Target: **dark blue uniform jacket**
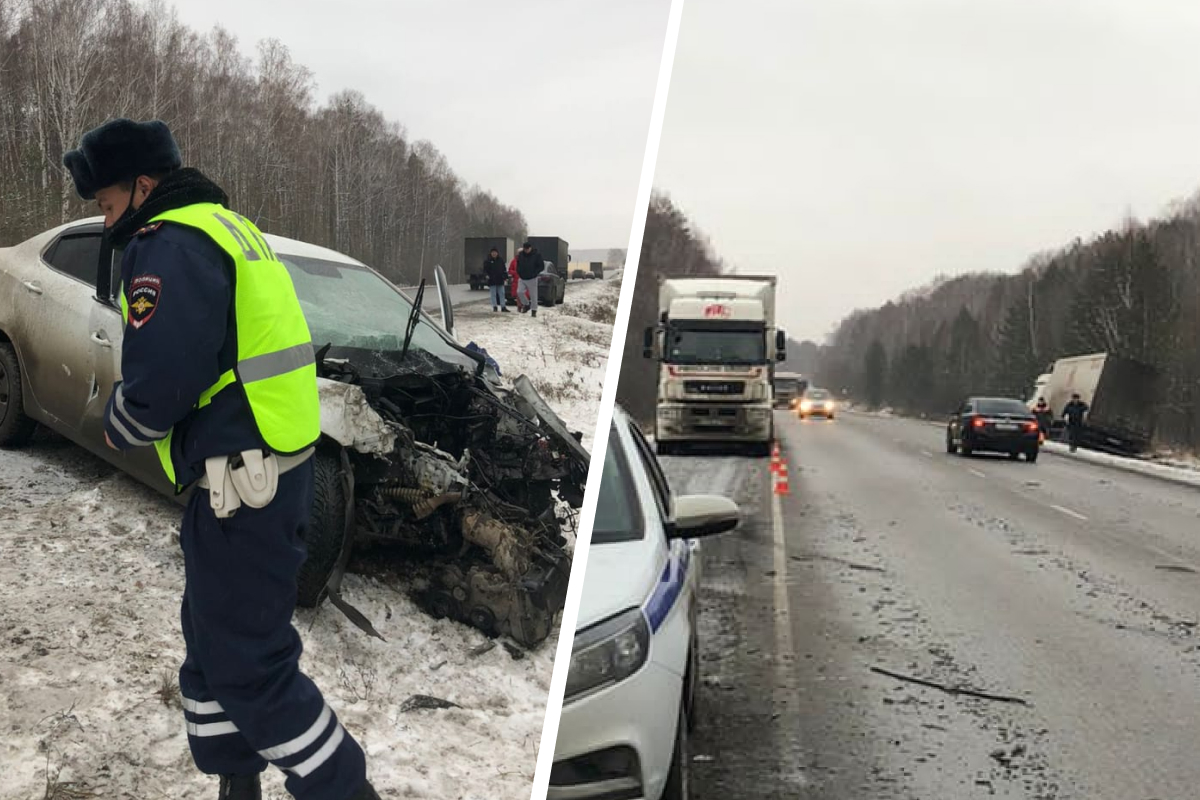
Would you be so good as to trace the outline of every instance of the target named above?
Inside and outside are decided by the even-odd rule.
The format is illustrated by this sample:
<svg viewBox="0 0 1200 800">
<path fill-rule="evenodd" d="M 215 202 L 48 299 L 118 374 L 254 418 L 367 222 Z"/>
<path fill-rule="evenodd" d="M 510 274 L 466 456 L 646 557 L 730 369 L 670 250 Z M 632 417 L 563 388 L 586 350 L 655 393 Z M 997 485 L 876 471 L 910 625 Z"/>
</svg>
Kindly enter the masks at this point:
<svg viewBox="0 0 1200 800">
<path fill-rule="evenodd" d="M 263 446 L 242 388 L 236 384 L 220 391 L 204 409 L 195 409 L 201 394 L 236 364 L 236 332 L 233 299 L 234 266 L 229 256 L 201 231 L 167 222 L 148 225 L 135 235 L 122 256 L 122 286 L 129 308 L 129 319 L 125 327 L 121 360 L 122 381 L 116 383 L 106 411 L 105 430 L 118 449 L 149 445 L 173 431 L 172 452 L 178 485 L 186 485 L 201 476 L 205 457 L 227 455 Z"/>
</svg>

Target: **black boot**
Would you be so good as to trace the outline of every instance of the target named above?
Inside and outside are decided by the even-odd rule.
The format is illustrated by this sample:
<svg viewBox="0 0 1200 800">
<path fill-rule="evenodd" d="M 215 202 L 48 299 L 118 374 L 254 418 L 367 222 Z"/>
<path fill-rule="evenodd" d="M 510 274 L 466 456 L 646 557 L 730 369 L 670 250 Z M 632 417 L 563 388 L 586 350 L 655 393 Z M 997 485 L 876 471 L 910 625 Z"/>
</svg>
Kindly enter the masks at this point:
<svg viewBox="0 0 1200 800">
<path fill-rule="evenodd" d="M 504 313 L 510 313 L 506 305 L 505 307 L 501 307 L 501 312 Z"/>
<path fill-rule="evenodd" d="M 381 800 L 381 799 L 368 780 L 359 791 L 350 798 L 350 800 Z"/>
<path fill-rule="evenodd" d="M 537 313 L 537 309 L 535 308 L 531 310 L 531 317 L 536 317 Z"/>
<path fill-rule="evenodd" d="M 262 800 L 260 781 L 260 775 L 249 775 L 220 776 L 218 800 Z"/>
</svg>

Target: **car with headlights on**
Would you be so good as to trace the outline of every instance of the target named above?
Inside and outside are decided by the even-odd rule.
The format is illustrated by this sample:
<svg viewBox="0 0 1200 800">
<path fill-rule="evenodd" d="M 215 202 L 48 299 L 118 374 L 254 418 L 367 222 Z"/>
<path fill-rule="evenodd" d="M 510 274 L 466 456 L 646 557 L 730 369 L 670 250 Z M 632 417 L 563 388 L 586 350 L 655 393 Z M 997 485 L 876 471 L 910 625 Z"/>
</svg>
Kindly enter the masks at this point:
<svg viewBox="0 0 1200 800">
<path fill-rule="evenodd" d="M 797 413 L 801 420 L 814 416 L 820 416 L 828 420 L 833 420 L 835 416 L 836 404 L 831 393 L 826 390 L 818 388 L 808 388 L 801 396 L 797 405 Z"/>
<path fill-rule="evenodd" d="M 697 641 L 698 554 L 692 539 L 733 529 L 738 524 L 739 508 L 730 499 L 712 495 L 673 495 L 651 448 L 635 423 L 618 407 L 610 429 L 547 800 L 681 800 L 688 796 L 688 731 L 694 717 L 700 662 Z"/>
<path fill-rule="evenodd" d="M 946 448 L 948 453 L 969 456 L 976 452 L 996 452 L 1005 453 L 1014 460 L 1024 454 L 1027 462 L 1034 463 L 1037 459 L 1040 447 L 1040 430 L 1035 416 L 1021 400 L 995 397 L 971 397 L 961 404 L 948 423 L 946 431 Z"/>
</svg>

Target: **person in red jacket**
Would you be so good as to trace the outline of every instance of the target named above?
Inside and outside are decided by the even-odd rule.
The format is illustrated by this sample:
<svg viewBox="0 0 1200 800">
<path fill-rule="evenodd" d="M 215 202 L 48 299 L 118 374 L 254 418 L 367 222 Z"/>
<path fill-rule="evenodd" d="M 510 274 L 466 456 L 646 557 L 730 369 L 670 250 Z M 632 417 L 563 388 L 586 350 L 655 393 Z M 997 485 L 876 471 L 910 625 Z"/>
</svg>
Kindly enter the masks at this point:
<svg viewBox="0 0 1200 800">
<path fill-rule="evenodd" d="M 514 256 L 509 265 L 508 271 L 510 278 L 511 295 L 517 304 L 519 310 L 523 313 L 527 303 L 523 303 L 521 298 L 518 294 L 519 279 L 517 272 L 517 258 Z"/>
</svg>

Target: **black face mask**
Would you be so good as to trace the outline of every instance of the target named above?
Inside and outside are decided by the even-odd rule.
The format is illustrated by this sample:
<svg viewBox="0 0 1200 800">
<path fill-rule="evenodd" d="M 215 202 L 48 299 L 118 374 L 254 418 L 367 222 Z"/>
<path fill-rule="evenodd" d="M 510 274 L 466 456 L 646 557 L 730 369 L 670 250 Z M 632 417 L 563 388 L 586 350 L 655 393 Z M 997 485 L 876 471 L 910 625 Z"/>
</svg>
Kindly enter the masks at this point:
<svg viewBox="0 0 1200 800">
<path fill-rule="evenodd" d="M 136 191 L 136 181 L 130 191 L 130 196 L 129 203 L 123 213 L 116 219 L 112 225 L 104 228 L 103 235 L 113 247 L 122 247 L 127 244 L 131 237 L 127 235 L 119 237 L 114 236 L 113 231 L 121 226 L 126 221 L 136 214 L 138 209 L 135 209 L 133 202 L 134 195 Z"/>
</svg>

